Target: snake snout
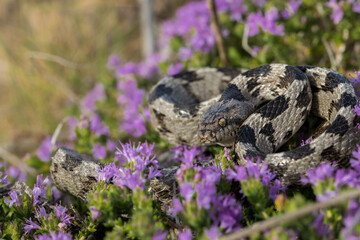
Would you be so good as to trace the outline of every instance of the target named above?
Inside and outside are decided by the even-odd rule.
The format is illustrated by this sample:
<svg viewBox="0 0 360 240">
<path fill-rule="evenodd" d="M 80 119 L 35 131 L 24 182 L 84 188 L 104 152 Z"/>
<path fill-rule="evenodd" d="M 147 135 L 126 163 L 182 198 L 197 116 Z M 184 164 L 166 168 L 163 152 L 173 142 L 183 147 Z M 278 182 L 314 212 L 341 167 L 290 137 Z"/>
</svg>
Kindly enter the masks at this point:
<svg viewBox="0 0 360 240">
<path fill-rule="evenodd" d="M 216 141 L 216 137 L 214 133 L 210 131 L 206 130 L 199 130 L 198 133 L 198 138 L 201 143 L 207 143 L 214 142 Z"/>
</svg>

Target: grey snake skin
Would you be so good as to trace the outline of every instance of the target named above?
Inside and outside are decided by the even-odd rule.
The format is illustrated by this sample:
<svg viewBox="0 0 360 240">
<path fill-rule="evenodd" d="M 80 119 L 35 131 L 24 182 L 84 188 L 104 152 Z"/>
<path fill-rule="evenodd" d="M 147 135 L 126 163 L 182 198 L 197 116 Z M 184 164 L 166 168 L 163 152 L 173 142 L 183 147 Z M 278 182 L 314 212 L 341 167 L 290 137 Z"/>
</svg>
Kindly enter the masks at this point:
<svg viewBox="0 0 360 240">
<path fill-rule="evenodd" d="M 360 139 L 358 128 L 359 118 L 353 110 L 358 103 L 358 98 L 352 85 L 344 75 L 330 69 L 312 66 L 292 66 L 284 64 L 268 64 L 246 71 L 234 68 L 203 68 L 166 77 L 153 87 L 149 95 L 150 114 L 152 124 L 161 137 L 174 144 L 196 145 L 209 144 L 219 144 L 225 146 L 234 146 L 237 163 L 241 165 L 245 163 L 246 157 L 257 159 L 266 164 L 282 179 L 284 184 L 297 184 L 301 176 L 305 175 L 307 170 L 317 166 L 323 161 L 329 161 L 339 165 L 347 165 L 353 151 Z M 289 151 L 281 152 L 275 152 L 294 135 L 303 124 L 309 114 L 323 120 L 322 124 L 318 127 L 315 139 L 308 144 Z"/>
</svg>

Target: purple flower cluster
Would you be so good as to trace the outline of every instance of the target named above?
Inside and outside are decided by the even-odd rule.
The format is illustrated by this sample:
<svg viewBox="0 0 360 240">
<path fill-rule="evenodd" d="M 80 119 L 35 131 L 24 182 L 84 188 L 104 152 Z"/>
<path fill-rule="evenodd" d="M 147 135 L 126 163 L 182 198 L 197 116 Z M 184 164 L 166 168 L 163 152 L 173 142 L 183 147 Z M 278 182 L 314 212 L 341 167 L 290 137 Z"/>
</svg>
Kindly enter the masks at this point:
<svg viewBox="0 0 360 240">
<path fill-rule="evenodd" d="M 190 58 L 194 51 L 200 51 L 204 53 L 210 52 L 213 48 L 215 44 L 215 37 L 210 26 L 210 13 L 206 1 L 197 2 L 190 2 L 179 9 L 178 10 L 174 18 L 164 23 L 162 27 L 162 39 L 161 45 L 168 45 L 171 38 L 178 36 L 182 37 L 185 41 L 185 47 L 180 49 L 179 54 L 179 59 L 186 60 Z M 275 8 L 270 9 L 263 14 L 261 10 L 254 12 L 249 12 L 248 8 L 245 4 L 243 0 L 234 0 L 230 1 L 224 0 L 216 0 L 216 6 L 219 13 L 228 13 L 231 19 L 238 22 L 242 22 L 245 18 L 249 31 L 248 35 L 251 36 L 257 35 L 260 31 L 259 26 L 266 32 L 268 32 L 274 35 L 284 35 L 284 25 L 278 25 L 277 21 L 281 19 L 277 9 Z M 289 18 L 295 14 L 301 4 L 301 0 L 291 0 L 288 4 L 288 9 L 282 14 Z M 264 1 L 259 1 L 255 4 L 259 7 L 264 5 Z M 226 36 L 227 30 L 225 29 L 222 35 Z"/>
<path fill-rule="evenodd" d="M 37 240 L 71 240 L 73 239 L 71 235 L 72 234 L 61 232 L 56 233 L 52 231 L 51 230 L 50 234 L 45 234 L 39 235 L 34 238 Z"/>
<path fill-rule="evenodd" d="M 98 114 L 93 114 L 90 119 L 90 131 L 94 133 L 95 133 L 96 136 L 102 136 L 100 135 L 108 136 L 109 134 L 109 127 L 103 122 Z"/>
<path fill-rule="evenodd" d="M 65 230 L 66 226 L 72 224 L 70 220 L 74 217 L 69 217 L 71 216 L 67 214 L 67 210 L 69 210 L 65 207 L 60 205 L 61 204 L 56 204 L 55 209 L 55 215 L 60 222 L 58 225 L 60 230 Z"/>
<path fill-rule="evenodd" d="M 97 83 L 91 91 L 83 98 L 81 102 L 82 110 L 83 113 L 94 112 L 96 109 L 96 105 L 94 104 L 98 101 L 101 101 L 105 99 L 106 98 L 105 91 L 103 84 L 99 83 Z"/>
<path fill-rule="evenodd" d="M 2 176 L 3 174 L 0 170 L 0 184 L 9 184 L 8 178 L 8 174 L 5 173 L 3 177 Z"/>
<path fill-rule="evenodd" d="M 330 0 L 326 3 L 326 6 L 332 10 L 331 19 L 333 20 L 334 24 L 338 24 L 343 18 L 344 15 L 343 8 L 346 3 L 344 2 L 346 1 Z M 360 13 L 360 4 L 358 1 L 352 0 L 347 0 L 346 2 L 352 5 L 352 11 L 356 13 Z"/>
<path fill-rule="evenodd" d="M 5 199 L 4 201 L 5 203 L 9 203 L 9 207 L 11 208 L 13 206 L 14 202 L 16 206 L 20 206 L 20 201 L 19 203 L 17 192 L 13 190 L 9 192 L 9 195 L 11 199 Z"/>
<path fill-rule="evenodd" d="M 334 24 L 337 24 L 342 20 L 343 16 L 343 11 L 341 7 L 343 6 L 344 2 L 337 2 L 337 0 L 329 0 L 326 4 L 326 6 L 332 9 L 331 19 L 333 20 Z"/>
<path fill-rule="evenodd" d="M 108 67 L 111 69 L 115 70 L 115 73 L 116 77 L 120 78 L 125 77 L 129 75 L 135 75 L 148 79 L 150 79 L 159 74 L 159 68 L 158 66 L 159 62 L 163 59 L 157 54 L 153 54 L 144 61 L 139 63 L 127 62 L 129 63 L 122 64 L 120 59 L 119 56 L 115 55 L 111 55 L 108 60 Z"/>
<path fill-rule="evenodd" d="M 128 78 L 127 80 L 123 81 L 118 81 L 117 87 L 120 92 L 118 99 L 118 104 L 123 106 L 123 120 L 120 128 L 129 134 L 135 137 L 138 137 L 146 133 L 146 126 L 145 119 L 149 120 L 150 116 L 149 115 L 148 109 L 143 109 L 143 115 L 138 111 L 141 110 L 143 103 L 144 90 L 137 88 L 137 84 L 136 80 L 132 78 Z"/>
<path fill-rule="evenodd" d="M 245 166 L 235 166 L 234 169 L 229 169 L 226 171 L 227 179 L 230 180 L 235 180 L 241 182 L 246 181 L 250 178 L 254 178 L 256 180 L 260 179 L 262 186 L 271 186 L 269 190 L 269 197 L 274 200 L 275 200 L 279 191 L 283 191 L 286 189 L 281 186 L 281 181 L 277 179 L 274 181 L 276 174 L 272 173 L 266 164 L 262 164 L 258 161 L 259 162 L 254 162 L 250 159 L 246 159 L 246 163 Z M 272 180 L 273 184 L 271 185 Z"/>
<path fill-rule="evenodd" d="M 335 196 L 343 189 L 347 189 L 348 187 L 355 188 L 360 188 L 360 146 L 358 146 L 357 150 L 353 152 L 353 157 L 350 161 L 351 168 L 338 168 L 329 163 L 322 163 L 317 167 L 308 171 L 307 176 L 302 178 L 302 182 L 305 184 L 312 184 L 314 190 L 318 201 L 324 201 Z M 354 224 L 357 224 L 355 219 L 357 219 L 356 215 L 360 210 L 360 205 L 358 199 L 357 201 L 353 199 L 349 201 L 348 210 L 345 214 L 345 217 L 343 221 L 344 229 L 342 230 L 342 234 L 348 234 L 355 239 L 359 238 L 360 232 L 354 232 L 353 230 Z M 317 229 L 319 235 L 323 236 L 329 234 L 329 227 L 324 224 L 324 216 L 321 212 L 315 220 L 314 225 Z"/>
<path fill-rule="evenodd" d="M 156 145 L 149 145 L 146 143 L 140 143 L 136 146 L 135 144 L 129 143 L 120 143 L 122 149 L 117 148 L 116 157 L 120 166 L 118 166 L 114 163 L 106 164 L 100 171 L 99 169 L 98 181 L 112 181 L 116 185 L 122 187 L 126 187 L 130 189 L 135 190 L 138 186 L 140 189 L 144 189 L 144 185 L 147 180 L 161 175 L 161 173 L 158 169 L 158 163 L 153 154 L 154 146 Z"/>
<path fill-rule="evenodd" d="M 255 13 L 250 13 L 247 18 L 247 24 L 249 31 L 248 35 L 250 36 L 254 36 L 260 33 L 259 26 L 261 26 L 264 31 L 270 33 L 274 35 L 283 35 L 284 33 L 284 24 L 278 25 L 276 21 L 280 18 L 278 11 L 276 8 L 271 8 L 266 12 L 264 16 L 260 10 Z"/>
<path fill-rule="evenodd" d="M 45 197 L 46 195 L 46 190 L 45 188 L 48 183 L 49 183 L 49 179 L 47 176 L 44 180 L 44 181 L 42 180 L 43 176 L 42 174 L 40 175 L 38 175 L 37 178 L 36 182 L 32 191 L 33 197 L 33 204 L 34 206 L 40 202 L 39 197 Z"/>
<path fill-rule="evenodd" d="M 52 136 L 47 136 L 42 142 L 40 146 L 37 151 L 37 155 L 41 161 L 47 162 L 50 161 L 52 148 L 51 137 Z"/>
<path fill-rule="evenodd" d="M 194 166 L 193 162 L 196 156 L 203 152 L 198 147 L 194 147 L 189 150 L 185 147 L 178 147 L 175 150 L 175 158 L 181 160 L 182 164 L 176 174 L 179 184 L 180 195 L 182 196 L 182 201 L 178 198 L 173 200 L 173 207 L 168 211 L 174 215 L 183 212 L 186 207 L 195 201 L 198 209 L 203 209 L 207 211 L 213 223 L 213 227 L 209 233 L 212 237 L 218 234 L 218 226 L 225 230 L 227 232 L 240 228 L 239 219 L 240 221 L 243 217 L 241 213 L 242 209 L 241 205 L 236 200 L 232 194 L 221 194 L 217 192 L 216 186 L 219 182 L 222 175 L 222 171 L 221 166 L 207 166 L 206 168 L 199 166 Z M 196 172 L 194 178 L 190 179 L 185 179 L 186 172 L 187 170 Z M 184 235 L 189 234 L 184 232 Z"/>
</svg>

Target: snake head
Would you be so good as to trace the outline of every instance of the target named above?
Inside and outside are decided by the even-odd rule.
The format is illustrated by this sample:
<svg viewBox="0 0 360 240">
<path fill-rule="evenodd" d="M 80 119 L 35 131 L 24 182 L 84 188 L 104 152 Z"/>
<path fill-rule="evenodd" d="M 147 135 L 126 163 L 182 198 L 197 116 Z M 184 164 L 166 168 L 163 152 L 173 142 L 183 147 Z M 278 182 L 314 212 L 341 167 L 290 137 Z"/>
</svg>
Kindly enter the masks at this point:
<svg viewBox="0 0 360 240">
<path fill-rule="evenodd" d="M 238 131 L 242 123 L 248 116 L 252 112 L 253 106 L 246 102 L 233 99 L 227 99 L 217 102 L 211 106 L 205 111 L 200 120 L 199 125 L 198 135 L 200 142 L 205 143 L 217 143 L 225 146 L 229 146 L 233 144 Z"/>
</svg>

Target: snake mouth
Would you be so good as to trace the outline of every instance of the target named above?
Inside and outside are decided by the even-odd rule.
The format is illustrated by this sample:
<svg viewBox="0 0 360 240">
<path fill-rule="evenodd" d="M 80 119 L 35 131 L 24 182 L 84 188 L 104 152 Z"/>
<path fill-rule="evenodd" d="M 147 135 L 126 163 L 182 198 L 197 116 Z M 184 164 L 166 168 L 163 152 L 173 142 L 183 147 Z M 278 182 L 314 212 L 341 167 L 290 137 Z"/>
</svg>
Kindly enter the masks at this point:
<svg viewBox="0 0 360 240">
<path fill-rule="evenodd" d="M 198 133 L 198 138 L 201 143 L 213 143 L 217 141 L 216 136 L 217 135 L 213 132 L 208 130 L 199 130 Z"/>
</svg>

